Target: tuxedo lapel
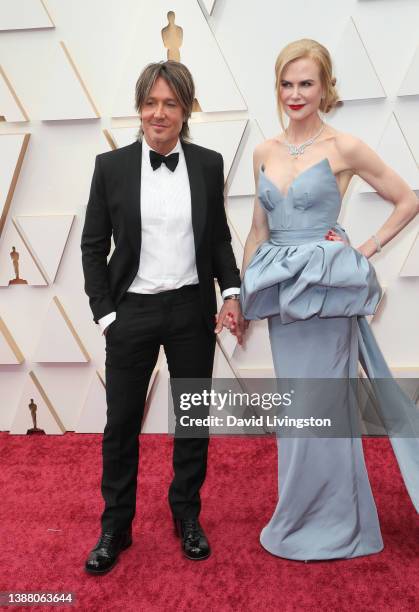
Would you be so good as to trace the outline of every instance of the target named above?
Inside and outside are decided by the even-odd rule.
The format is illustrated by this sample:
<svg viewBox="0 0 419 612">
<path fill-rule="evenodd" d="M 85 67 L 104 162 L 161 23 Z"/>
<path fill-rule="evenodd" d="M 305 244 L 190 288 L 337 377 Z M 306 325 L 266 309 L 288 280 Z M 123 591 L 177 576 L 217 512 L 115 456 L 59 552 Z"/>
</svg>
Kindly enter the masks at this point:
<svg viewBox="0 0 419 612">
<path fill-rule="evenodd" d="M 127 205 L 126 213 L 128 216 L 128 229 L 134 248 L 139 256 L 141 244 L 141 178 L 142 144 L 140 140 L 131 145 L 132 148 L 127 163 L 127 181 L 126 185 L 127 193 L 126 201 Z"/>
<path fill-rule="evenodd" d="M 184 153 L 188 173 L 191 196 L 191 207 L 192 223 L 195 245 L 195 250 L 197 252 L 205 226 L 207 211 L 207 204 L 205 183 L 203 173 L 202 166 L 198 157 L 197 153 L 189 143 L 182 142 L 182 146 Z"/>
</svg>

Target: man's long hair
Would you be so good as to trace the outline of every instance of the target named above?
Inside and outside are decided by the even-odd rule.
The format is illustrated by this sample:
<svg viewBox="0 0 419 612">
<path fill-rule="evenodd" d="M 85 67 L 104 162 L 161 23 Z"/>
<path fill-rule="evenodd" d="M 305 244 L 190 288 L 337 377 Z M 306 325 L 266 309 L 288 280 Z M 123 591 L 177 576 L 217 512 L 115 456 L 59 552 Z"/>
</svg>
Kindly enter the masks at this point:
<svg viewBox="0 0 419 612">
<path fill-rule="evenodd" d="M 195 85 L 191 74 L 187 67 L 181 63 L 171 60 L 162 62 L 151 63 L 146 66 L 140 75 L 137 81 L 135 91 L 135 106 L 137 111 L 141 116 L 141 110 L 144 105 L 157 78 L 162 77 L 173 91 L 184 112 L 184 119 L 180 135 L 181 140 L 189 139 L 190 137 L 188 122 L 191 114 L 195 96 Z M 143 136 L 141 127 L 139 133 L 140 138 Z"/>
</svg>

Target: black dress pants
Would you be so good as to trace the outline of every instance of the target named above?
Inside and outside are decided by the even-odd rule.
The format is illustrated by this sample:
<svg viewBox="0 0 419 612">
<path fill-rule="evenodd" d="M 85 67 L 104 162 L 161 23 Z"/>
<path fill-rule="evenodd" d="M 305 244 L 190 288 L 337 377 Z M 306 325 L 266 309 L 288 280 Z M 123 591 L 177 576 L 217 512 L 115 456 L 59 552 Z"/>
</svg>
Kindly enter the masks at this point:
<svg viewBox="0 0 419 612">
<path fill-rule="evenodd" d="M 158 357 L 160 346 L 164 347 L 171 378 L 211 378 L 215 346 L 215 334 L 209 330 L 203 315 L 198 284 L 155 294 L 127 293 L 117 308 L 116 320 L 111 324 L 106 335 L 106 375 L 107 423 L 104 431 L 102 448 L 103 460 L 102 491 L 105 507 L 102 517 L 102 529 L 118 531 L 128 529 L 135 514 L 140 432 L 149 380 Z M 200 489 L 205 479 L 207 459 L 208 437 L 186 438 L 175 437 L 173 453 L 174 477 L 169 490 L 169 502 L 174 518 L 196 518 L 200 511 Z"/>
</svg>

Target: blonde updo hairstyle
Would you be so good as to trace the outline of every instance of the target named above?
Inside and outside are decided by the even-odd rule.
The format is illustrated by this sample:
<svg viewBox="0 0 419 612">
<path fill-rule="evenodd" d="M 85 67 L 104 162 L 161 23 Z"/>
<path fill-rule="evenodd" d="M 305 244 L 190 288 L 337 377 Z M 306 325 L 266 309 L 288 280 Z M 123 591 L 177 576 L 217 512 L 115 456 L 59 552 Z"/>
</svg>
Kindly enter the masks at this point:
<svg viewBox="0 0 419 612">
<path fill-rule="evenodd" d="M 279 96 L 279 89 L 283 73 L 288 64 L 298 59 L 305 58 L 310 58 L 316 61 L 319 67 L 320 73 L 320 77 L 323 88 L 323 96 L 319 108 L 320 112 L 327 113 L 339 103 L 339 97 L 336 88 L 336 79 L 333 75 L 332 61 L 328 50 L 323 45 L 312 39 L 301 39 L 290 43 L 282 49 L 277 58 L 275 65 L 275 86 L 277 98 L 277 103 L 279 116 L 282 127 L 285 129 L 284 124 L 283 110 Z"/>
</svg>

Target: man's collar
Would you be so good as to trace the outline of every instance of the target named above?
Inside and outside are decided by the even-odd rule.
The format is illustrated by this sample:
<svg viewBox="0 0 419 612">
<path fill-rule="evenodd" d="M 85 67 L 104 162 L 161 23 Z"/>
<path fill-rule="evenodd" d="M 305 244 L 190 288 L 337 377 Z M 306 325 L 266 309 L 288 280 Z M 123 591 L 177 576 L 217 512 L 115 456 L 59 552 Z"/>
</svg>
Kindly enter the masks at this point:
<svg viewBox="0 0 419 612">
<path fill-rule="evenodd" d="M 144 136 L 143 135 L 142 141 L 142 145 L 143 151 L 148 155 L 150 150 L 154 150 L 148 144 Z M 180 141 L 180 139 L 179 138 L 174 148 L 165 155 L 169 155 L 175 152 L 179 152 L 180 153 L 182 149 Z"/>
</svg>

